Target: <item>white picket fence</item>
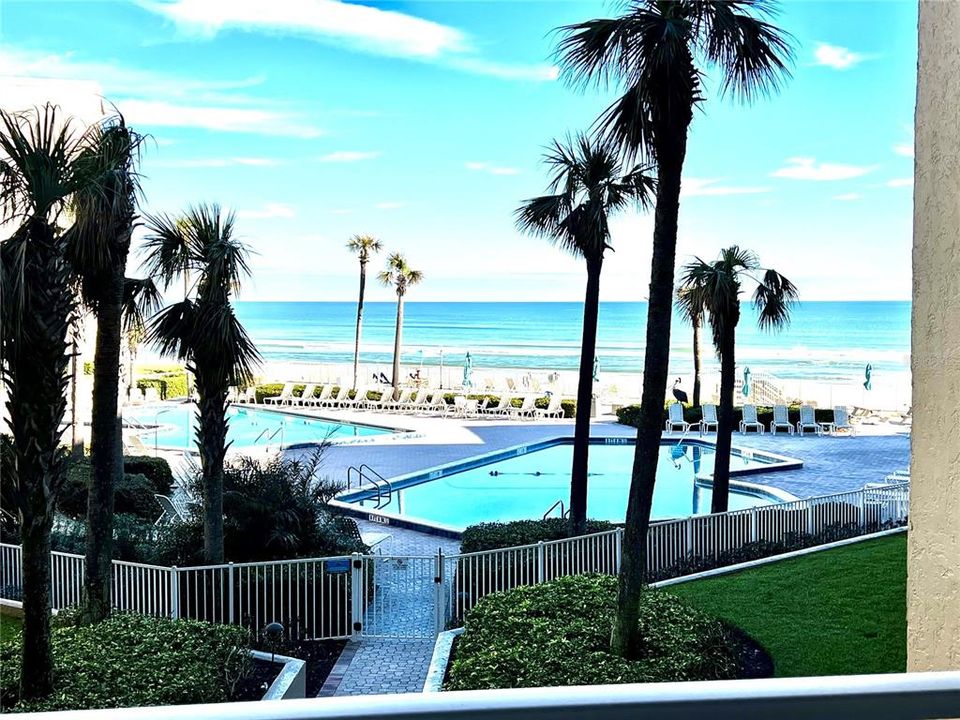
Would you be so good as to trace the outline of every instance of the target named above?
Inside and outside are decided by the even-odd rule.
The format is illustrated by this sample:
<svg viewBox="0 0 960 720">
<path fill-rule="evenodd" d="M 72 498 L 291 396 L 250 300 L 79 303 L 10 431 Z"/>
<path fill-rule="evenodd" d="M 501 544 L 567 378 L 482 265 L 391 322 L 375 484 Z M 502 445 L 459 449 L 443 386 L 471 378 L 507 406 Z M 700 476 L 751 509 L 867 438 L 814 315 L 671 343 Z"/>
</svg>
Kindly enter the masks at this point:
<svg viewBox="0 0 960 720">
<path fill-rule="evenodd" d="M 188 567 L 164 567 L 119 561 L 113 562 L 113 602 L 115 609 L 162 617 L 185 618 L 248 626 L 258 633 L 267 622 L 281 621 L 289 634 L 306 638 L 336 638 L 364 636 L 429 637 L 453 621 L 460 621 L 477 601 L 489 594 L 584 573 L 616 574 L 620 568 L 622 528 L 573 538 L 444 557 L 363 555 Z M 652 523 L 648 536 L 648 574 L 655 577 L 680 567 L 726 564 L 736 561 L 731 555 L 752 542 L 784 543 L 799 535 L 818 536 L 843 526 L 845 534 L 862 534 L 881 527 L 906 523 L 909 510 L 909 484 L 901 483 L 735 511 Z M 84 557 L 55 551 L 52 555 L 52 607 L 60 609 L 76 606 L 81 598 Z M 0 543 L 0 596 L 15 598 L 22 584 L 21 547 Z"/>
</svg>

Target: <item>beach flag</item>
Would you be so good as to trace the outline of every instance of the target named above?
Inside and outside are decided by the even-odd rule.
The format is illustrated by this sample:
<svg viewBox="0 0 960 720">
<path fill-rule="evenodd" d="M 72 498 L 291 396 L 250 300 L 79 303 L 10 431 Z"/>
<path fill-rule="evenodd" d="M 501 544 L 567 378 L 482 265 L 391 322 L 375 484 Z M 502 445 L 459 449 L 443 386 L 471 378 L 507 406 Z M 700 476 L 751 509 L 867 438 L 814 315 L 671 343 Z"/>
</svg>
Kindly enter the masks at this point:
<svg viewBox="0 0 960 720">
<path fill-rule="evenodd" d="M 465 388 L 472 387 L 472 359 L 470 354 L 468 351 L 465 357 L 462 385 Z"/>
<path fill-rule="evenodd" d="M 865 380 L 862 386 L 869 392 L 872 388 L 872 365 L 868 363 L 865 368 Z"/>
<path fill-rule="evenodd" d="M 750 385 L 751 371 L 749 367 L 745 367 L 743 374 L 742 395 L 745 397 L 749 396 L 750 390 Z"/>
</svg>

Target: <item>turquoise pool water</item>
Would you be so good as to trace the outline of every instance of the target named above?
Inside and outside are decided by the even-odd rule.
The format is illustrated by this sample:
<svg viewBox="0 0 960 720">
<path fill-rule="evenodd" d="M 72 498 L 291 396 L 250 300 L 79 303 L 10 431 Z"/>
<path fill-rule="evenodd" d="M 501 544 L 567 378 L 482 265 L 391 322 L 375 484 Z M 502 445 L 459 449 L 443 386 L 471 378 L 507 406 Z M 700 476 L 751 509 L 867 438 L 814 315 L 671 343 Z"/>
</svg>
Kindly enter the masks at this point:
<svg viewBox="0 0 960 720">
<path fill-rule="evenodd" d="M 227 439 L 233 443 L 232 449 L 259 447 L 271 447 L 318 443 L 327 440 L 341 440 L 387 434 L 393 431 L 387 429 L 305 417 L 282 412 L 257 409 L 246 406 L 231 406 L 228 411 L 229 429 Z M 161 448 L 194 449 L 195 445 L 196 410 L 193 404 L 165 405 L 159 406 L 146 406 L 124 411 L 124 420 L 129 425 L 135 423 L 149 427 L 137 435 L 148 446 L 156 445 Z"/>
<path fill-rule="evenodd" d="M 479 522 L 539 518 L 559 499 L 568 504 L 572 444 L 562 443 L 527 451 L 515 456 L 447 474 L 435 471 L 426 477 L 413 479 L 414 484 L 394 490 L 390 503 L 382 511 L 460 529 Z M 661 446 L 653 504 L 652 519 L 662 519 L 709 512 L 712 494 L 709 486 L 696 481 L 697 476 L 710 478 L 715 454 L 713 448 L 692 443 L 673 444 Z M 592 444 L 589 458 L 588 517 L 621 522 L 625 517 L 634 449 L 633 444 Z M 735 451 L 731 458 L 731 471 L 754 471 L 778 462 L 778 458 Z M 731 510 L 769 504 L 778 500 L 772 495 L 731 490 L 729 506 Z M 376 502 L 355 493 L 342 499 L 373 509 Z"/>
</svg>

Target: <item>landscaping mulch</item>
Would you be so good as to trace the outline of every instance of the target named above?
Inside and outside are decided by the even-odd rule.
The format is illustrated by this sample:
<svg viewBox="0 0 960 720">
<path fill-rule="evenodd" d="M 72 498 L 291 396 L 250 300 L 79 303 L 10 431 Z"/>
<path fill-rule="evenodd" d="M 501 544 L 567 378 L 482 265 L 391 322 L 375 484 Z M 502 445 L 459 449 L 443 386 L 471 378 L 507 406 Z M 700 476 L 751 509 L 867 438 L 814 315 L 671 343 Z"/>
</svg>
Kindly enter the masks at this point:
<svg viewBox="0 0 960 720">
<path fill-rule="evenodd" d="M 277 654 L 306 661 L 306 697 L 316 697 L 328 676 L 336 664 L 346 644 L 346 640 L 299 640 L 285 643 L 277 650 Z M 233 699 L 238 701 L 259 700 L 273 682 L 282 667 L 282 663 L 254 659 L 251 674 L 238 683 Z M 271 651 L 259 648 L 267 653 Z"/>
</svg>

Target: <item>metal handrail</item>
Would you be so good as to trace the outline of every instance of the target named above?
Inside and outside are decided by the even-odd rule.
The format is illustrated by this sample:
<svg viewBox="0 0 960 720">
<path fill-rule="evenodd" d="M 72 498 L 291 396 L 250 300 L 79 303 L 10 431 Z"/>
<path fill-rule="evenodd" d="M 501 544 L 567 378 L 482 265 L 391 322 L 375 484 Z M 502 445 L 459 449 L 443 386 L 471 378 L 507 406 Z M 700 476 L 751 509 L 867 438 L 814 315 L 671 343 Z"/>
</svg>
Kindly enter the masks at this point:
<svg viewBox="0 0 960 720">
<path fill-rule="evenodd" d="M 385 478 L 367 464 L 363 463 L 358 466 L 349 466 L 347 472 L 347 490 L 351 489 L 351 482 L 354 472 L 357 476 L 357 487 L 361 488 L 365 480 L 377 491 L 377 503 L 374 509 L 379 509 L 390 504 L 393 496 L 393 487 L 389 480 Z M 384 488 L 386 491 L 386 501 L 384 501 Z"/>
<path fill-rule="evenodd" d="M 560 514 L 561 518 L 566 517 L 566 512 L 564 503 L 562 499 L 558 499 L 543 515 L 543 519 L 547 519 L 554 509 L 559 506 L 560 510 Z"/>
</svg>

